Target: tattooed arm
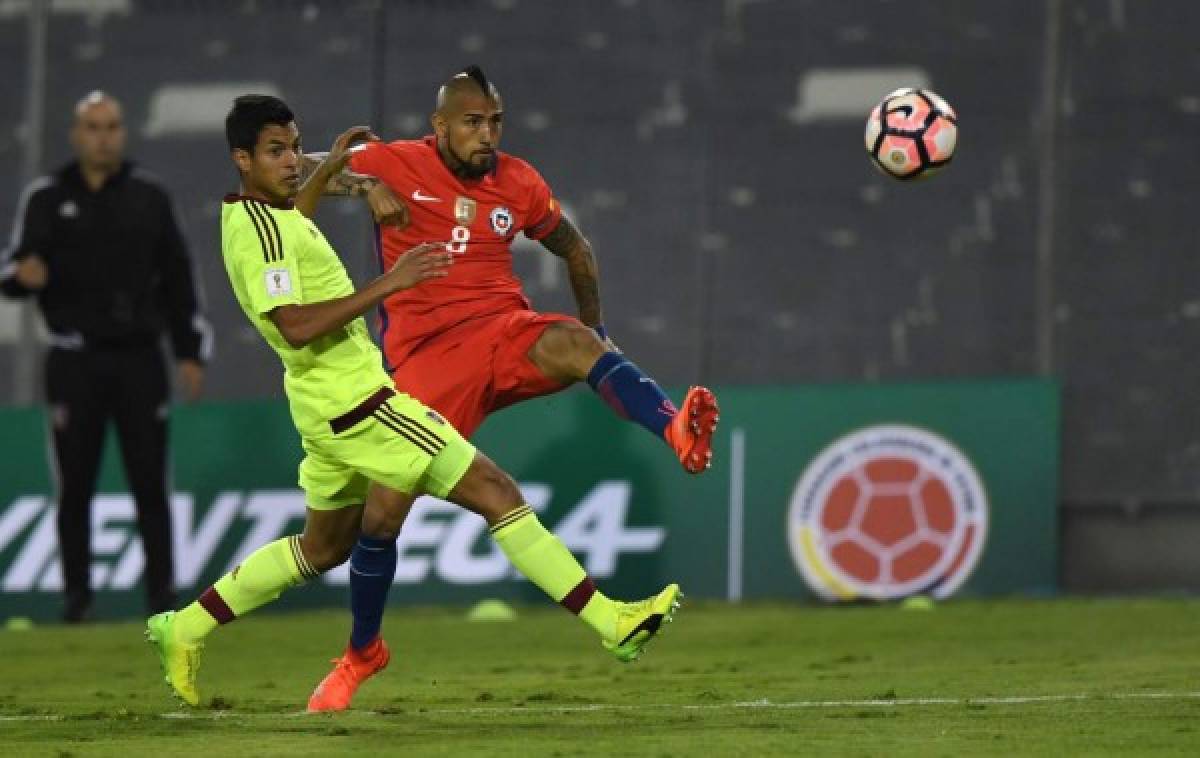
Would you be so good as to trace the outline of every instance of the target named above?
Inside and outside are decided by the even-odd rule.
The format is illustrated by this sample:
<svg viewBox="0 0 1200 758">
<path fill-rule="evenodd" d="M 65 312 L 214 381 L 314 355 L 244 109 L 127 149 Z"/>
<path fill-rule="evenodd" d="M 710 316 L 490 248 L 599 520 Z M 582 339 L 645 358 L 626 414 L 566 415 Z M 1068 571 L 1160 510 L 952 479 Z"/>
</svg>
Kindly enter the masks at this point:
<svg viewBox="0 0 1200 758">
<path fill-rule="evenodd" d="M 566 216 L 562 216 L 558 224 L 550 234 L 541 240 L 541 244 L 552 253 L 565 260 L 571 285 L 578 308 L 580 320 L 588 326 L 595 327 L 604 321 L 600 302 L 598 280 L 598 266 L 590 244 L 573 225 Z"/>
<path fill-rule="evenodd" d="M 377 178 L 353 172 L 346 168 L 342 168 L 339 172 L 331 176 L 324 188 L 323 194 L 327 196 L 362 196 L 381 182 Z M 304 153 L 301 157 L 301 174 L 302 182 L 307 180 L 326 157 L 328 153 L 319 152 L 315 153 Z"/>
<path fill-rule="evenodd" d="M 360 197 L 365 196 L 376 224 L 388 225 L 403 229 L 409 222 L 408 208 L 382 181 L 372 176 L 356 173 L 344 166 L 340 171 L 332 175 L 324 184 L 322 194 L 326 196 L 349 196 Z M 301 158 L 302 182 L 306 182 L 326 157 L 328 153 L 304 153 Z"/>
</svg>

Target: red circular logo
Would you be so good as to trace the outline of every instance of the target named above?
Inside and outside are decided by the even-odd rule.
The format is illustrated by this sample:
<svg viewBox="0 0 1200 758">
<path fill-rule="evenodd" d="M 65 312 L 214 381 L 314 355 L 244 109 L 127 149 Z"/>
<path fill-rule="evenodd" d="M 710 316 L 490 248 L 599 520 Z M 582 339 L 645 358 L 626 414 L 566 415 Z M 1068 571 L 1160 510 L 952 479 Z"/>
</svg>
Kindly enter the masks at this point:
<svg viewBox="0 0 1200 758">
<path fill-rule="evenodd" d="M 987 523 L 986 495 L 976 472 L 966 457 L 946 440 L 923 429 L 891 425 L 864 429 L 840 439 L 821 452 L 800 478 L 789 510 L 789 540 L 795 560 L 814 591 L 827 599 L 896 598 L 922 592 L 945 598 L 966 579 L 981 554 Z"/>
</svg>

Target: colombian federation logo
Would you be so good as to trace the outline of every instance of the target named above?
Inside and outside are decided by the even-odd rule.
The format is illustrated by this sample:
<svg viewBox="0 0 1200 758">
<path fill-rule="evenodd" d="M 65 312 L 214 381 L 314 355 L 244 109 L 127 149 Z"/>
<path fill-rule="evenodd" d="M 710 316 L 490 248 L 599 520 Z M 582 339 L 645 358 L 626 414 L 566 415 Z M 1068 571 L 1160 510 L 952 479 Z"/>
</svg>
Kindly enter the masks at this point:
<svg viewBox="0 0 1200 758">
<path fill-rule="evenodd" d="M 952 595 L 971 573 L 981 556 L 986 536 L 988 513 L 987 494 L 971 461 L 949 441 L 927 430 L 903 425 L 880 425 L 859 430 L 840 438 L 823 450 L 803 472 L 791 498 L 787 527 L 791 555 L 811 589 L 826 600 L 891 599 L 926 593 L 940 599 Z"/>
<path fill-rule="evenodd" d="M 493 209 L 490 214 L 490 222 L 493 229 L 496 234 L 503 237 L 507 236 L 512 226 L 512 213 L 508 208 L 501 206 Z"/>
</svg>

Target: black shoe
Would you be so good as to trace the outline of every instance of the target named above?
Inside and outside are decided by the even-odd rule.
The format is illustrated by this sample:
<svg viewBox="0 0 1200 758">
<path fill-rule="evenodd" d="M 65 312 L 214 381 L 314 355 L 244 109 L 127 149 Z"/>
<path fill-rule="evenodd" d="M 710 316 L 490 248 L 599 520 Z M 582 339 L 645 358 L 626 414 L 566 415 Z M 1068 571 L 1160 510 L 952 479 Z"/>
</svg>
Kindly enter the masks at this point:
<svg viewBox="0 0 1200 758">
<path fill-rule="evenodd" d="M 91 597 L 68 596 L 66 602 L 63 617 L 64 624 L 80 624 L 91 620 Z"/>
</svg>

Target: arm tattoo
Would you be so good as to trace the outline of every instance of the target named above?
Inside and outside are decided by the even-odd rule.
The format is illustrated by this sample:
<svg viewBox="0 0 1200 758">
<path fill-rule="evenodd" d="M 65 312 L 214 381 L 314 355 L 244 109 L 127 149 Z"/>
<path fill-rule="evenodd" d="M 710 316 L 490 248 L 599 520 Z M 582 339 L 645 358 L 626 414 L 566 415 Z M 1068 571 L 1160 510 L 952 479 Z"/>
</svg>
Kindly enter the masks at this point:
<svg viewBox="0 0 1200 758">
<path fill-rule="evenodd" d="M 542 245 L 553 254 L 562 258 L 566 261 L 570 281 L 579 312 L 580 320 L 586 325 L 595 326 L 603 321 L 598 282 L 598 266 L 590 244 L 564 215 L 553 231 L 541 241 Z"/>
<path fill-rule="evenodd" d="M 379 184 L 379 180 L 374 177 L 356 173 L 344 168 L 340 173 L 330 178 L 324 189 L 323 194 L 327 196 L 360 196 L 366 194 L 370 189 Z M 325 158 L 326 153 L 305 153 L 301 159 L 301 182 L 305 181 Z"/>
</svg>

